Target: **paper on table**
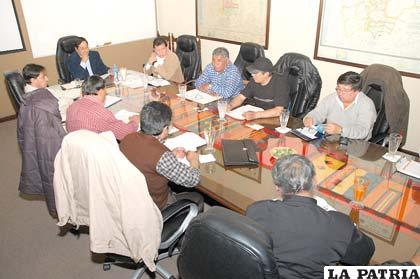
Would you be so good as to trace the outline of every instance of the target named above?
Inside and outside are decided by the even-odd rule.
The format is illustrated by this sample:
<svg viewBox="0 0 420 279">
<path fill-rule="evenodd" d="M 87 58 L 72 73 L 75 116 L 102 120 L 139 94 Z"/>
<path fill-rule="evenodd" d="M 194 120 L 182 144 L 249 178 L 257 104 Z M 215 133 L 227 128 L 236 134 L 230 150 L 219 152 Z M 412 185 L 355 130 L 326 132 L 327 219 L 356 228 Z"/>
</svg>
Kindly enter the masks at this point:
<svg viewBox="0 0 420 279">
<path fill-rule="evenodd" d="M 287 127 L 284 128 L 280 127 L 276 127 L 275 130 L 280 133 L 285 134 L 289 132 L 290 130 L 291 132 L 291 129 Z"/>
<path fill-rule="evenodd" d="M 323 209 L 327 211 L 336 211 L 336 209 L 332 206 L 324 199 L 318 196 L 314 196 L 314 198 L 317 202 L 317 205 Z"/>
<path fill-rule="evenodd" d="M 198 146 L 199 147 L 206 144 L 206 141 L 202 138 L 196 134 L 191 132 L 186 132 L 176 137 L 167 139 L 165 142 L 165 146 L 169 148 L 171 150 L 178 147 L 182 147 L 187 151 L 196 151 Z"/>
<path fill-rule="evenodd" d="M 109 107 L 122 100 L 120 97 L 113 96 L 109 95 L 107 95 L 105 101 L 104 107 L 108 108 Z"/>
<path fill-rule="evenodd" d="M 255 130 L 260 130 L 264 128 L 265 127 L 259 124 L 253 123 L 248 123 L 246 124 L 245 125 L 245 126 Z"/>
<path fill-rule="evenodd" d="M 72 82 L 64 84 L 61 84 L 62 89 L 64 90 L 68 90 L 76 88 L 80 88 L 81 87 L 80 84 L 76 83 L 78 82 L 73 81 Z"/>
<path fill-rule="evenodd" d="M 133 88 L 139 88 L 144 86 L 143 81 L 140 79 L 129 79 L 131 80 L 127 80 L 122 83 L 127 87 L 131 88 L 135 89 Z"/>
<path fill-rule="evenodd" d="M 396 155 L 391 155 L 387 152 L 388 153 L 385 153 L 382 157 L 387 160 L 394 163 L 399 161 L 401 159 L 401 155 L 395 154 Z"/>
<path fill-rule="evenodd" d="M 202 164 L 208 163 L 216 161 L 215 157 L 211 154 L 207 154 L 203 155 L 199 155 L 199 162 Z M 184 158 L 178 158 L 178 161 L 187 165 L 188 166 L 190 166 L 190 164 L 186 157 L 182 157 Z"/>
<path fill-rule="evenodd" d="M 169 129 L 168 133 L 171 134 L 175 133 L 179 131 L 179 129 L 171 125 Z"/>
<path fill-rule="evenodd" d="M 317 131 L 313 129 L 310 129 L 306 127 L 302 128 L 299 128 L 295 130 L 307 137 L 311 139 L 316 139 L 317 137 L 316 135 Z"/>
<path fill-rule="evenodd" d="M 219 96 L 213 96 L 211 95 L 198 90 L 199 89 L 194 89 L 186 92 L 185 98 L 191 101 L 204 105 L 218 100 L 222 98 Z M 178 96 L 180 96 L 179 93 Z"/>
<path fill-rule="evenodd" d="M 62 89 L 60 85 L 53 85 L 46 88 L 58 99 L 63 98 L 67 98 L 74 99 L 79 98 L 81 95 L 81 88 L 76 88 L 65 90 Z"/>
<path fill-rule="evenodd" d="M 122 121 L 126 123 L 129 123 L 129 117 L 133 116 L 134 115 L 139 115 L 139 113 L 137 113 L 125 110 L 126 109 L 123 109 L 114 114 L 115 118 Z"/>
<path fill-rule="evenodd" d="M 151 77 L 153 78 L 149 78 L 149 79 L 148 83 L 154 86 L 166 86 L 171 84 L 167 81 L 168 80 L 157 78 Z"/>
<path fill-rule="evenodd" d="M 243 113 L 250 111 L 253 112 L 257 112 L 264 111 L 263 109 L 255 106 L 249 105 L 245 105 L 228 112 L 225 114 L 227 115 L 238 120 L 245 120 L 244 116 L 243 118 Z"/>
<path fill-rule="evenodd" d="M 400 172 L 417 178 L 420 179 L 420 162 L 416 162 L 412 160 L 408 160 L 407 158 L 403 157 L 396 165 L 396 169 Z"/>
</svg>

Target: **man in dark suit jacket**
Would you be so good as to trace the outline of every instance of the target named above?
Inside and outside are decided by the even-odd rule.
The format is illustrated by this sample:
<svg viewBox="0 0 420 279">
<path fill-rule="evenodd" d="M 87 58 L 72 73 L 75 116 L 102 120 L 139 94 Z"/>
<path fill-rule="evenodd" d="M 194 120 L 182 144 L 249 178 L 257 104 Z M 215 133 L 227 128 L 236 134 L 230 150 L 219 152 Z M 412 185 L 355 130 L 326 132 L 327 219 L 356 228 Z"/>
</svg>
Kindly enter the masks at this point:
<svg viewBox="0 0 420 279">
<path fill-rule="evenodd" d="M 102 75 L 108 72 L 109 67 L 104 64 L 98 52 L 89 50 L 88 43 L 86 39 L 82 37 L 79 37 L 75 44 L 75 50 L 66 61 L 66 65 L 73 79 L 77 79 L 84 80 L 93 75 Z"/>
</svg>

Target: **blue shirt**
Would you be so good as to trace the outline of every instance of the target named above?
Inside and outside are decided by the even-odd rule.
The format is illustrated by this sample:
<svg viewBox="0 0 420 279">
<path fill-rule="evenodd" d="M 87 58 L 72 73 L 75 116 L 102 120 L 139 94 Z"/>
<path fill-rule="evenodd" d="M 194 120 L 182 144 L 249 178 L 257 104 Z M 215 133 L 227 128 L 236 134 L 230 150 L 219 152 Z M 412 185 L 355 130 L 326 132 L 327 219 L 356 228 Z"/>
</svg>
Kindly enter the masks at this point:
<svg viewBox="0 0 420 279">
<path fill-rule="evenodd" d="M 195 83 L 197 89 L 202 85 L 206 83 L 211 84 L 211 91 L 215 92 L 220 96 L 226 99 L 233 97 L 239 94 L 244 87 L 240 73 L 236 66 L 231 63 L 229 63 L 224 71 L 220 73 L 216 72 L 212 64 L 207 65 L 204 71 L 196 81 Z"/>
</svg>

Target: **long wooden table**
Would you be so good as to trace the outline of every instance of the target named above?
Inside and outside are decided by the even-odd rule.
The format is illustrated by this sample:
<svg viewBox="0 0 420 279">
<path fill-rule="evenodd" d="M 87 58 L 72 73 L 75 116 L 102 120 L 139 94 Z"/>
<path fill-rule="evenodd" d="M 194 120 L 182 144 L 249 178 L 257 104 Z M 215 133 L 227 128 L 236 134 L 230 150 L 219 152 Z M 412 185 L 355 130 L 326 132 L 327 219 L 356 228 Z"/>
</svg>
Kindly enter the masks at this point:
<svg viewBox="0 0 420 279">
<path fill-rule="evenodd" d="M 318 185 L 317 194 L 338 210 L 349 215 L 360 228 L 375 240 L 376 250 L 373 261 L 378 263 L 392 258 L 402 261 L 409 260 L 420 246 L 420 181 L 395 171 L 395 166 L 381 157 L 386 151 L 383 147 L 363 141 L 350 141 L 343 151 L 334 140 L 319 140 L 308 143 L 291 134 L 281 135 L 273 129 L 279 125 L 278 119 L 255 120 L 266 128 L 256 131 L 246 127 L 243 122 L 227 117 L 226 121 L 219 121 L 215 104 L 208 105 L 208 110 L 200 111 L 203 107 L 189 101 L 182 102 L 176 95 L 177 87 L 172 85 L 158 88 L 157 92 L 161 93 L 159 98 L 154 94 L 155 98 L 170 105 L 173 112 L 173 124 L 182 131 L 191 131 L 202 135 L 204 128 L 210 124 L 218 131 L 215 143 L 215 163 L 201 165 L 201 181 L 198 190 L 237 212 L 243 213 L 249 205 L 256 201 L 278 197 L 271 178 L 271 168 L 275 159 L 271 157 L 270 151 L 273 147 L 284 146 L 293 148 L 296 152 L 309 158 L 315 165 Z M 223 139 L 236 139 L 251 138 L 257 143 L 260 165 L 256 168 L 224 168 L 219 142 Z M 151 100 L 150 94 L 145 97 L 142 89 L 132 89 L 121 87 L 122 101 L 109 109 L 116 112 L 122 109 L 139 112 L 144 103 Z M 364 208 L 359 210 L 351 207 L 349 203 L 353 198 L 353 183 L 356 170 L 361 171 L 368 177 L 370 182 L 363 202 Z M 300 120 L 291 118 L 288 127 L 301 125 Z"/>
</svg>

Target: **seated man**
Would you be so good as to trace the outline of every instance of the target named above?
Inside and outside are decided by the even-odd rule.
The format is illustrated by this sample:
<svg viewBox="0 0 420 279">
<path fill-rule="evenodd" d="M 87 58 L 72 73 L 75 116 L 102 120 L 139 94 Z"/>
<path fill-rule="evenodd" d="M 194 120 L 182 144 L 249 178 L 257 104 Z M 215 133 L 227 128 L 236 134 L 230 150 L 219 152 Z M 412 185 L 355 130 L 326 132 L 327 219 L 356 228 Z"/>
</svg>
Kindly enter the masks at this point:
<svg viewBox="0 0 420 279">
<path fill-rule="evenodd" d="M 18 142 L 22 155 L 22 167 L 19 186 L 20 193 L 35 195 L 45 195 L 49 212 L 53 217 L 57 217 L 56 210 L 54 192 L 53 186 L 54 162 L 55 157 L 61 145 L 62 140 L 66 133 L 61 123 L 62 119 L 59 110 L 59 104 L 57 98 L 53 96 L 49 90 L 45 88 L 47 86 L 48 78 L 44 67 L 40 65 L 28 64 L 23 68 L 23 76 L 27 83 L 26 90 L 28 93 L 23 96 L 23 101 L 20 107 L 17 124 L 17 134 Z"/>
<path fill-rule="evenodd" d="M 219 47 L 214 50 L 212 54 L 212 63 L 206 66 L 204 71 L 196 81 L 196 88 L 204 92 L 221 96 L 222 98 L 227 99 L 235 96 L 239 94 L 242 89 L 244 88 L 240 72 L 235 65 L 230 62 L 229 57 L 229 53 L 227 49 L 222 47 Z"/>
<path fill-rule="evenodd" d="M 22 71 L 22 75 L 26 83 L 25 88 L 24 87 L 25 93 L 27 93 L 36 90 L 40 88 L 46 88 L 48 85 L 48 78 L 46 70 L 44 66 L 36 64 L 28 64 L 26 65 L 25 65 Z"/>
<path fill-rule="evenodd" d="M 158 207 L 162 209 L 170 203 L 183 198 L 192 200 L 202 207 L 203 203 L 203 198 L 199 194 L 192 192 L 179 193 L 173 195 L 168 185 L 168 181 L 187 187 L 194 187 L 200 182 L 200 176 L 198 154 L 190 151 L 185 154 L 185 150 L 177 149 L 171 152 L 162 142 L 168 135 L 168 130 L 171 123 L 172 113 L 171 109 L 165 104 L 159 102 L 153 101 L 144 106 L 141 111 L 141 132 L 131 134 L 125 137 L 120 144 L 120 149 L 125 155 L 131 163 L 135 165 L 144 175 L 146 179 L 150 195 Z M 178 161 L 177 157 L 183 157 L 184 155 L 190 163 L 190 167 Z"/>
<path fill-rule="evenodd" d="M 307 114 L 303 121 L 305 126 L 308 127 L 326 122 L 324 130 L 326 133 L 340 135 L 347 138 L 354 139 L 361 139 L 368 140 L 371 138 L 373 126 L 376 120 L 376 110 L 373 101 L 361 91 L 362 85 L 362 80 L 360 74 L 353 72 L 346 72 L 338 78 L 337 83 L 336 92 L 325 97 L 316 108 Z"/>
<path fill-rule="evenodd" d="M 340 263 L 348 265 L 367 265 L 375 249 L 372 239 L 360 232 L 347 215 L 336 211 L 327 211 L 318 206 L 314 196 L 315 170 L 313 164 L 305 157 L 298 155 L 289 155 L 277 160 L 272 170 L 272 176 L 281 200 L 269 200 L 256 202 L 247 209 L 246 215 L 261 225 L 270 235 L 273 241 L 273 250 L 279 271 L 283 278 L 323 278 L 323 267 Z"/>
<path fill-rule="evenodd" d="M 65 62 L 66 65 L 73 79 L 86 80 L 89 76 L 96 75 L 102 75 L 107 73 L 109 68 L 104 64 L 98 52 L 89 50 L 88 43 L 86 39 L 81 37 L 75 42 L 75 50 Z"/>
<path fill-rule="evenodd" d="M 184 82 L 184 77 L 181 68 L 179 60 L 175 53 L 168 49 L 166 40 L 161 37 L 157 37 L 153 42 L 153 51 L 149 58 L 145 68 L 147 74 L 153 74 L 153 75 L 166 80 L 175 82 L 180 83 Z"/>
<path fill-rule="evenodd" d="M 248 120 L 263 118 L 278 117 L 283 109 L 288 107 L 289 101 L 289 87 L 287 77 L 274 73 L 274 67 L 271 61 L 267 58 L 263 57 L 259 57 L 253 64 L 248 66 L 247 70 L 252 74 L 252 78 L 245 88 L 242 92 L 231 101 L 228 108 L 229 110 L 242 105 L 245 100 L 251 104 L 264 109 L 262 112 L 253 112 L 249 111 L 244 113 L 244 117 Z"/>
<path fill-rule="evenodd" d="M 116 119 L 112 112 L 106 109 L 104 106 L 106 96 L 105 85 L 105 81 L 100 76 L 92 75 L 82 84 L 82 97 L 68 107 L 66 117 L 66 128 L 68 132 L 84 129 L 99 133 L 106 131 L 112 131 L 117 139 L 121 140 L 128 134 L 137 131 L 139 124 L 139 115 L 132 116 L 128 119 L 131 121 L 127 124 L 120 120 Z"/>
</svg>

